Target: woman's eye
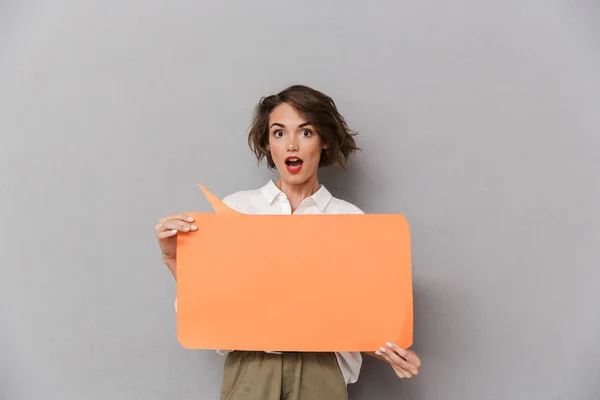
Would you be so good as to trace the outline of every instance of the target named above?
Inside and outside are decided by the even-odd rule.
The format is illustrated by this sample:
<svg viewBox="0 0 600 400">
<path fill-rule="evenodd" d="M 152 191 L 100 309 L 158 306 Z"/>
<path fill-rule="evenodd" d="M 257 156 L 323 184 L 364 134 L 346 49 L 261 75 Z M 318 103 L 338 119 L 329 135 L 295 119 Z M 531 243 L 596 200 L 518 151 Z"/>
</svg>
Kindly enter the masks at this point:
<svg viewBox="0 0 600 400">
<path fill-rule="evenodd" d="M 283 134 L 283 132 L 281 131 L 275 131 L 274 134 L 275 137 L 281 137 Z"/>
<path fill-rule="evenodd" d="M 312 135 L 312 132 L 310 130 L 304 130 L 301 132 L 304 136 L 308 136 Z"/>
</svg>

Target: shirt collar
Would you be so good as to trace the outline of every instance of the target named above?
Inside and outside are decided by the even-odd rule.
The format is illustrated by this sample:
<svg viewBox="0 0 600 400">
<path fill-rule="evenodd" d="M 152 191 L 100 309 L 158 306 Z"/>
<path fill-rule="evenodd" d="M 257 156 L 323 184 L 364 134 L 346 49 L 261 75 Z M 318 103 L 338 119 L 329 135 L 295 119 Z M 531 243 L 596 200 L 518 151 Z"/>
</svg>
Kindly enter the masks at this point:
<svg viewBox="0 0 600 400">
<path fill-rule="evenodd" d="M 280 190 L 275 184 L 273 180 L 269 180 L 266 185 L 264 185 L 261 189 L 261 191 L 263 195 L 269 204 L 271 204 L 281 191 Z"/>
<path fill-rule="evenodd" d="M 320 188 L 311 196 L 310 196 L 320 210 L 323 211 L 328 204 L 332 198 L 331 193 L 321 184 Z M 282 191 L 276 186 L 273 180 L 269 180 L 261 189 L 263 195 L 269 204 L 273 204 L 272 203 L 279 194 L 284 195 Z"/>
</svg>

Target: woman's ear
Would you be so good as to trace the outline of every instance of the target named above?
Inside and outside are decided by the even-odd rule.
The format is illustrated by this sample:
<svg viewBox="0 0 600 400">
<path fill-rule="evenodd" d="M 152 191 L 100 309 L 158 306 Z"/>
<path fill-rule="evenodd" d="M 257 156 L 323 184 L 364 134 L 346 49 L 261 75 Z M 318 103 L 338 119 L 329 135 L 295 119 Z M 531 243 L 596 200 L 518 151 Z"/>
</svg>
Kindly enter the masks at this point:
<svg viewBox="0 0 600 400">
<path fill-rule="evenodd" d="M 327 149 L 330 147 L 326 144 L 328 143 L 324 143 L 322 147 L 323 149 Z"/>
</svg>

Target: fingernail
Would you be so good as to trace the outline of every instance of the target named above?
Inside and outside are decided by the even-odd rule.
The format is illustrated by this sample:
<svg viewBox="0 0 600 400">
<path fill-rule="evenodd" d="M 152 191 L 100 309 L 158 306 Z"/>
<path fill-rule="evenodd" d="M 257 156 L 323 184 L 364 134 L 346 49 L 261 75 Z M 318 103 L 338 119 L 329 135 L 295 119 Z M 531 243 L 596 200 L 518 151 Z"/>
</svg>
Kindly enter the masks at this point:
<svg viewBox="0 0 600 400">
<path fill-rule="evenodd" d="M 197 230 L 197 226 L 193 225 L 191 225 L 191 230 L 195 230 L 193 231 Z"/>
<path fill-rule="evenodd" d="M 193 217 L 189 217 L 188 216 L 187 221 L 192 222 L 194 221 L 194 218 Z"/>
<path fill-rule="evenodd" d="M 376 352 L 375 350 L 375 354 L 380 355 L 381 355 L 381 353 L 378 349 Z"/>
<path fill-rule="evenodd" d="M 388 342 L 386 342 L 386 345 L 391 348 L 395 346 L 391 343 L 389 342 Z"/>
<path fill-rule="evenodd" d="M 189 231 L 190 228 L 188 226 L 184 226 L 183 229 L 183 231 L 187 231 L 185 232 Z"/>
<path fill-rule="evenodd" d="M 169 232 L 171 233 L 177 233 L 177 231 L 178 230 L 174 229 Z"/>
<path fill-rule="evenodd" d="M 380 351 L 385 353 L 386 351 L 387 350 L 383 347 L 380 347 Z"/>
</svg>

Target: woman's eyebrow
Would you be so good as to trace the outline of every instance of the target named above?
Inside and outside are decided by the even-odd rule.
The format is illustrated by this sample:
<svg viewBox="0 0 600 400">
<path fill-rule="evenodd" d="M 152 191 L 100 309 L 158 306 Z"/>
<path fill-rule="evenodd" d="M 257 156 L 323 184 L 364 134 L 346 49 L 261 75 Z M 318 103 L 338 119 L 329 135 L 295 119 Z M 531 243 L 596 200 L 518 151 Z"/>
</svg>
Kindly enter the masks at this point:
<svg viewBox="0 0 600 400">
<path fill-rule="evenodd" d="M 306 127 L 307 126 L 312 125 L 312 123 L 310 122 L 306 122 L 299 125 L 298 124 L 298 128 Z M 285 125 L 284 125 L 280 123 L 274 123 L 271 125 L 271 129 L 274 126 L 279 126 L 277 127 L 285 128 Z"/>
</svg>

